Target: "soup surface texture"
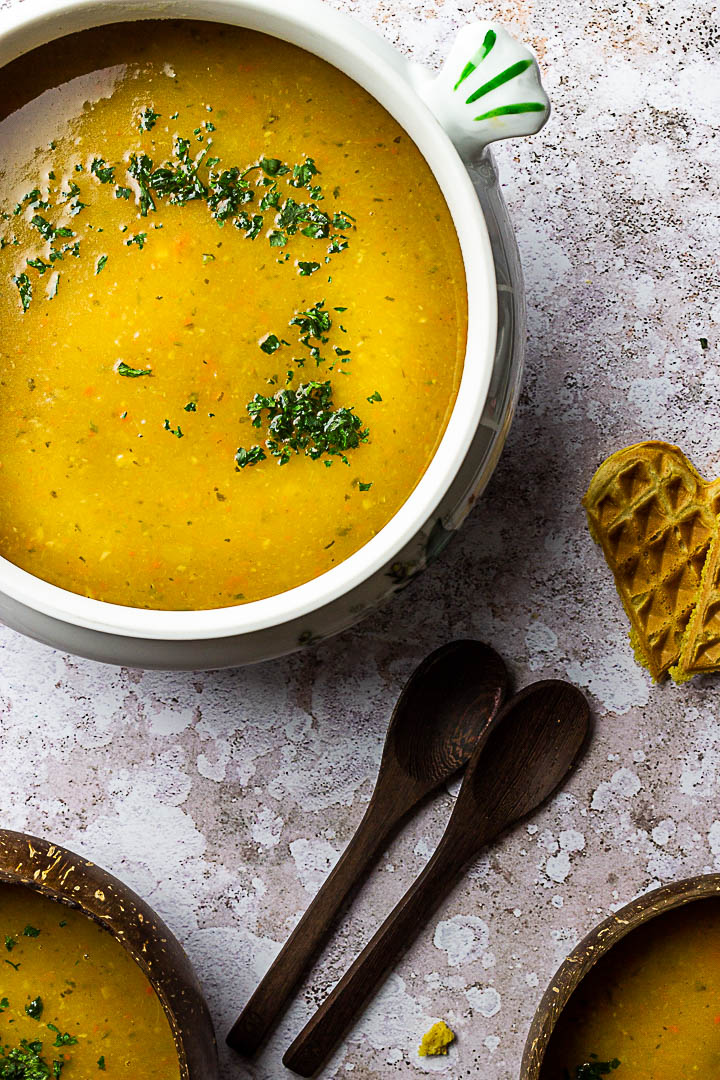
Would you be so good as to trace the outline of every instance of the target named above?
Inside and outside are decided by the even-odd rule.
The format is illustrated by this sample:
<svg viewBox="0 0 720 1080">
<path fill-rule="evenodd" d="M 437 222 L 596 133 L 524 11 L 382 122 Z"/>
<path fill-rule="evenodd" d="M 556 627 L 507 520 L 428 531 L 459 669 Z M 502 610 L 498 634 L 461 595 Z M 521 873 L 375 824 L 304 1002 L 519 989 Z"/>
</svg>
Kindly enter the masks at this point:
<svg viewBox="0 0 720 1080">
<path fill-rule="evenodd" d="M 18 886 L 0 885 L 0 921 L 4 959 L 0 981 L 0 1035 L 3 1076 L 42 1078 L 45 1074 L 65 1080 L 128 1078 L 135 1080 L 180 1080 L 180 1067 L 169 1022 L 155 992 L 137 964 L 109 932 L 81 913 Z M 52 1070 L 46 1074 L 36 1059 L 40 1058 Z"/>
<path fill-rule="evenodd" d="M 462 370 L 466 332 L 466 293 L 459 245 L 446 204 L 419 150 L 383 108 L 345 74 L 294 46 L 256 33 L 207 23 L 145 22 L 86 31 L 32 52 L 0 71 L 0 554 L 40 578 L 89 597 L 138 607 L 192 609 L 228 606 L 276 594 L 328 571 L 372 538 L 408 498 L 433 456 L 451 413 Z"/>
<path fill-rule="evenodd" d="M 655 918 L 620 941 L 594 967 L 571 998 L 551 1038 L 542 1072 L 542 1080 L 597 1080 L 604 1075 L 616 1080 L 692 1080 L 720 1075 L 720 901 L 704 899 Z"/>
</svg>

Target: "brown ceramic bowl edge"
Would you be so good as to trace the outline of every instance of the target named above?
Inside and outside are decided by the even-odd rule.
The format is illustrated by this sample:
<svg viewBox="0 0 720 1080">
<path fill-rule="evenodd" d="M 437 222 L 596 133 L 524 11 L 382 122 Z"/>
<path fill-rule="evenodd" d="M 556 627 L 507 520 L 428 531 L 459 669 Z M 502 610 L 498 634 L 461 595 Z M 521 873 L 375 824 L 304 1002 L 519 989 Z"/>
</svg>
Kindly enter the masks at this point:
<svg viewBox="0 0 720 1080">
<path fill-rule="evenodd" d="M 559 1018 L 572 994 L 598 960 L 629 933 L 659 915 L 694 901 L 720 895 L 720 874 L 706 874 L 683 879 L 642 894 L 600 923 L 582 939 L 556 971 L 541 1000 L 534 1015 L 524 1049 L 520 1072 L 520 1080 L 538 1080 L 549 1041 Z"/>
<path fill-rule="evenodd" d="M 89 860 L 57 844 L 28 834 L 0 829 L 0 882 L 25 886 L 63 905 L 78 910 L 109 931 L 141 969 L 156 992 L 169 1022 L 178 1055 L 181 1080 L 217 1080 L 217 1049 L 211 1020 L 199 984 L 185 952 L 171 931 L 143 900 L 121 881 Z"/>
</svg>

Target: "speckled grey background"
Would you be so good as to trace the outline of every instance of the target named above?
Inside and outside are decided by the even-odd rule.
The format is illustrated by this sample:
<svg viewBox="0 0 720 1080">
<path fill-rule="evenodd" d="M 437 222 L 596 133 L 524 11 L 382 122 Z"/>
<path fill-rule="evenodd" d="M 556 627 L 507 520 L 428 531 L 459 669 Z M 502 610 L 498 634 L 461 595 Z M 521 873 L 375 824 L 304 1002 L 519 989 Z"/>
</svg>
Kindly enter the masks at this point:
<svg viewBox="0 0 720 1080">
<path fill-rule="evenodd" d="M 352 632 L 293 658 L 249 669 L 215 674 L 173 675 L 110 669 L 53 652 L 7 631 L 0 632 L 0 808 L 3 825 L 35 831 L 75 848 L 118 874 L 154 906 L 185 944 L 206 989 L 221 1037 L 358 823 L 375 778 L 386 720 L 404 679 L 425 653 L 450 638 L 471 635 L 489 640 L 509 658 L 518 686 L 540 677 L 566 676 L 588 691 L 598 726 L 590 756 L 553 804 L 477 862 L 399 966 L 326 1072 L 327 1077 L 384 1078 L 432 1071 L 455 1077 L 514 1080 L 531 1016 L 553 969 L 594 922 L 644 890 L 679 876 L 720 867 L 720 721 L 716 680 L 656 689 L 631 659 L 624 620 L 608 574 L 586 532 L 579 500 L 596 464 L 612 449 L 650 435 L 679 443 L 709 475 L 720 471 L 720 291 L 718 287 L 720 139 L 720 31 L 717 8 L 706 1 L 505 0 L 484 5 L 458 0 L 334 0 L 419 60 L 436 65 L 459 25 L 473 17 L 498 17 L 537 48 L 555 111 L 541 135 L 496 151 L 525 266 L 529 312 L 529 356 L 521 406 L 503 458 L 485 496 L 451 549 L 421 580 Z M 281 1051 L 420 870 L 440 835 L 453 801 L 449 792 L 419 816 L 382 861 L 266 1052 L 251 1068 L 223 1053 L 223 1078 L 279 1079 Z M 418 1037 L 437 1017 L 445 1017 L 459 1035 L 448 1059 L 417 1058 Z"/>
</svg>

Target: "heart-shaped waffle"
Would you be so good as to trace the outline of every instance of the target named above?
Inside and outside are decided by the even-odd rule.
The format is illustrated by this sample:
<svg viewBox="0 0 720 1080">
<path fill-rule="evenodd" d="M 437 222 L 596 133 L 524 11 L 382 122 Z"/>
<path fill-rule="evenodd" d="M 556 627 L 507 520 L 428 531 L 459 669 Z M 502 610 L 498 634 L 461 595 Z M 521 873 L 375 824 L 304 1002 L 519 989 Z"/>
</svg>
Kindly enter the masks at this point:
<svg viewBox="0 0 720 1080">
<path fill-rule="evenodd" d="M 630 635 L 637 659 L 648 668 L 655 680 L 660 680 L 679 662 L 682 649 L 684 667 L 672 676 L 690 678 L 693 664 L 702 662 L 686 631 L 697 600 L 708 551 L 717 530 L 717 516 L 720 509 L 720 480 L 709 482 L 703 479 L 679 448 L 658 440 L 633 445 L 610 456 L 597 470 L 583 500 L 592 537 L 601 546 L 631 624 Z M 720 660 L 720 564 L 714 584 L 716 604 L 708 598 L 708 611 L 717 621 L 715 647 L 704 652 L 707 663 L 714 654 Z M 697 628 L 707 631 L 707 618 Z M 714 560 L 720 563 L 720 551 Z"/>
<path fill-rule="evenodd" d="M 678 663 L 669 671 L 675 682 L 685 682 L 695 675 L 706 674 L 720 670 L 720 530 L 716 528 L 705 563 L 695 605 L 682 640 Z"/>
</svg>

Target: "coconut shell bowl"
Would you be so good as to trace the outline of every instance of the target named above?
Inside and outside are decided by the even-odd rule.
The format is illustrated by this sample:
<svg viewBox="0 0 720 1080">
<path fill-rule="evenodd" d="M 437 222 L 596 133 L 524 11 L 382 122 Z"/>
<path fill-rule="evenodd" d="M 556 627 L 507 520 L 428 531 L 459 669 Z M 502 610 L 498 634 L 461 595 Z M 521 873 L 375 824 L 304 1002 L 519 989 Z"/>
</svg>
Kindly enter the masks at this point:
<svg viewBox="0 0 720 1080">
<path fill-rule="evenodd" d="M 702 919 L 702 912 L 709 908 L 700 901 L 720 900 L 720 874 L 707 874 L 674 882 L 640 896 L 606 919 L 591 931 L 570 954 L 556 972 L 539 1004 L 530 1028 L 521 1065 L 520 1080 L 548 1080 L 555 1067 L 553 1051 L 563 1044 L 568 1030 L 567 1022 L 559 1029 L 562 1020 L 574 1023 L 574 1005 L 591 996 L 592 983 L 588 979 L 600 960 L 610 960 L 607 954 L 622 942 L 625 956 L 625 938 L 644 927 L 643 935 L 635 939 L 636 943 L 651 936 L 650 922 L 674 911 L 676 924 L 681 909 L 696 904 L 694 918 L 685 920 L 690 924 Z M 586 1067 L 588 1076 L 612 1074 L 619 1061 Z M 662 939 L 659 924 L 652 929 L 658 931 L 656 939 Z M 557 1027 L 558 1037 L 553 1044 L 552 1037 Z"/>
<path fill-rule="evenodd" d="M 155 991 L 168 1019 L 178 1056 L 180 1080 L 218 1080 L 216 1043 L 208 1009 L 188 957 L 175 937 L 146 903 L 119 880 L 93 863 L 49 841 L 18 832 L 0 830 L 0 883 L 22 886 L 64 905 L 78 910 L 108 931 L 122 946 L 140 968 Z"/>
</svg>

